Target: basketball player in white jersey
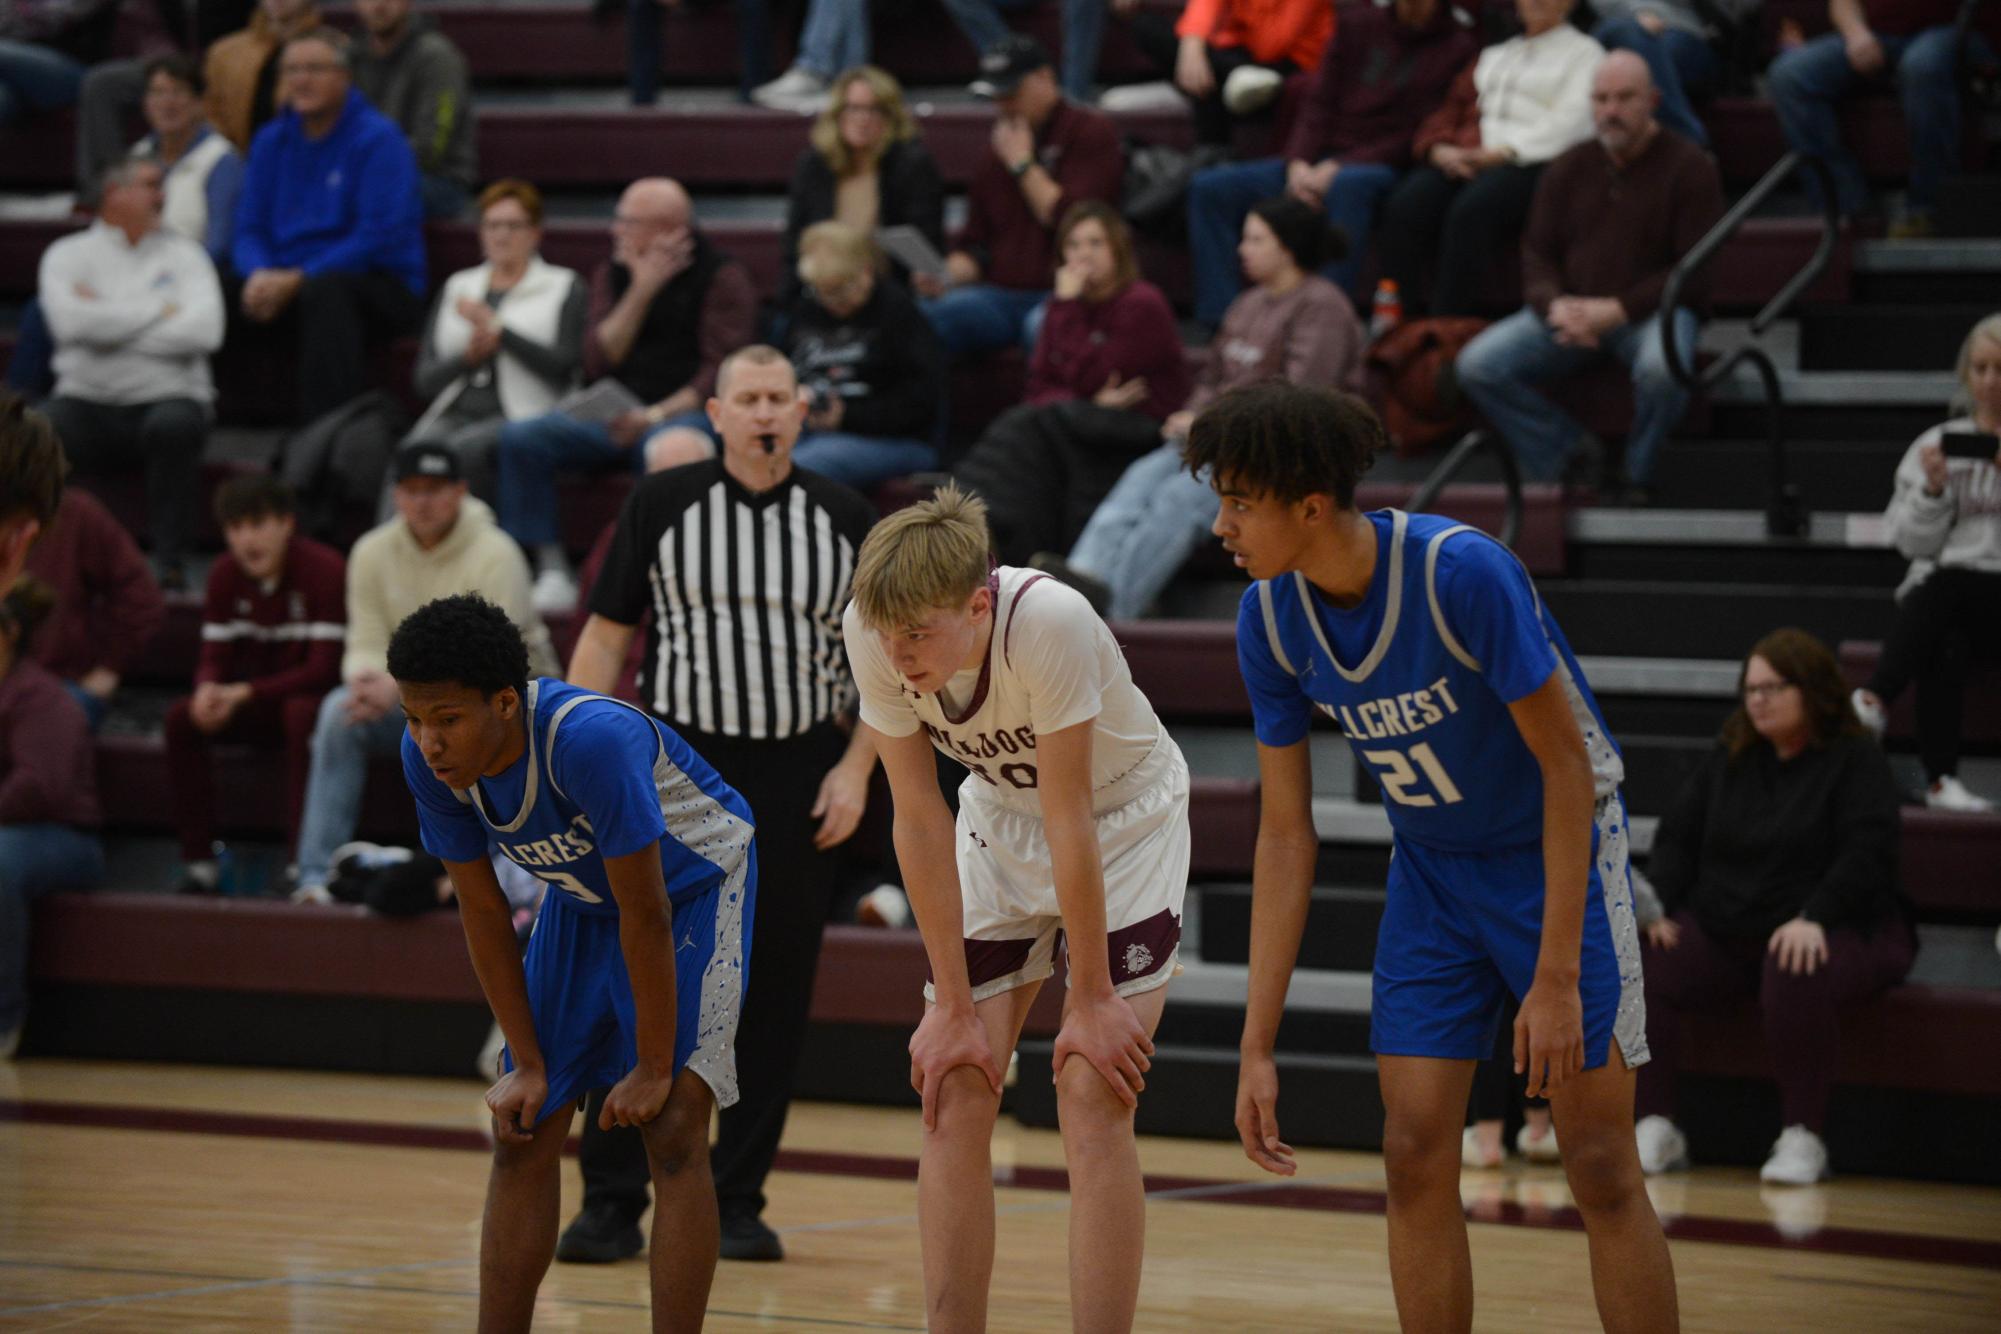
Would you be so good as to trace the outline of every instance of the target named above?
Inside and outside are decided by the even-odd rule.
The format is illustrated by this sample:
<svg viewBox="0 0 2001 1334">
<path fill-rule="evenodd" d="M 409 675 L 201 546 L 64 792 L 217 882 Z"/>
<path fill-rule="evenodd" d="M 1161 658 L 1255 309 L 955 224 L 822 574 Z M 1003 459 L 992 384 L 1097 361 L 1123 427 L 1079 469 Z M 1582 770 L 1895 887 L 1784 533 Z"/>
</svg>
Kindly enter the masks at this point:
<svg viewBox="0 0 2001 1334">
<path fill-rule="evenodd" d="M 866 723 L 876 730 L 893 795 L 895 847 L 931 965 L 927 1012 L 911 1040 L 912 1082 L 924 1105 L 919 1200 L 928 1321 L 933 1332 L 984 1329 L 995 1229 L 989 1144 L 1005 1069 L 1029 1009 L 1066 937 L 1067 993 L 1054 1055 L 1056 1089 L 1072 1193 L 1069 1264 L 1074 1329 L 1124 1332 L 1135 1317 L 1144 1241 L 1144 1196 L 1132 1122 L 1177 954 L 1189 859 L 1187 766 L 1132 677 L 1112 635 L 1078 592 L 1029 570 L 991 566 L 984 505 L 952 487 L 879 523 L 861 547 L 843 630 Z M 956 826 L 939 786 L 932 745 L 967 768 Z"/>
</svg>

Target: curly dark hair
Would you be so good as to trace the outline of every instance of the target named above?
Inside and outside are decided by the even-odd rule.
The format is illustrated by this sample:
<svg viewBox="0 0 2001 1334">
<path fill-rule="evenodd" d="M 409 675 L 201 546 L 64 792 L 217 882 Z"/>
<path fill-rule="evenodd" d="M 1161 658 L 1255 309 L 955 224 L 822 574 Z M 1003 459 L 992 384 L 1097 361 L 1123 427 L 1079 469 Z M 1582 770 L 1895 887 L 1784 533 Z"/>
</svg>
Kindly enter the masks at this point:
<svg viewBox="0 0 2001 1334">
<path fill-rule="evenodd" d="M 425 684 L 459 683 L 489 698 L 508 686 L 525 696 L 529 674 L 528 653 L 519 630 L 502 609 L 476 594 L 466 593 L 434 600 L 411 613 L 396 627 L 388 647 L 388 672 L 397 682 Z"/>
<path fill-rule="evenodd" d="M 1192 472 L 1210 466 L 1214 477 L 1236 489 L 1290 503 L 1314 494 L 1328 494 L 1343 509 L 1352 508 L 1358 483 L 1388 440 L 1376 413 L 1359 396 L 1329 388 L 1269 380 L 1225 392 L 1195 418 L 1182 454 Z"/>
</svg>

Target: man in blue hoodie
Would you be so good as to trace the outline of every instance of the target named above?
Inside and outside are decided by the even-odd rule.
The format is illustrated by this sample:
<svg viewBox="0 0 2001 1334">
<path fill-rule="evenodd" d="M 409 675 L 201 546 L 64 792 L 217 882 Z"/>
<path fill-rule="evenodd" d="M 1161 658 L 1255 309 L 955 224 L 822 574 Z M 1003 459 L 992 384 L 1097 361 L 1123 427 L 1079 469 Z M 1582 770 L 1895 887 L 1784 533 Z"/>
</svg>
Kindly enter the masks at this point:
<svg viewBox="0 0 2001 1334">
<path fill-rule="evenodd" d="M 365 349 L 369 336 L 388 337 L 414 329 L 421 319 L 427 278 L 418 170 L 403 132 L 353 89 L 346 38 L 324 27 L 293 37 L 281 51 L 278 76 L 283 112 L 258 131 L 251 143 L 231 255 L 241 288 L 236 302 L 243 317 L 260 325 L 281 322 L 296 326 L 300 371 L 300 421 L 311 421 L 366 389 Z"/>
</svg>

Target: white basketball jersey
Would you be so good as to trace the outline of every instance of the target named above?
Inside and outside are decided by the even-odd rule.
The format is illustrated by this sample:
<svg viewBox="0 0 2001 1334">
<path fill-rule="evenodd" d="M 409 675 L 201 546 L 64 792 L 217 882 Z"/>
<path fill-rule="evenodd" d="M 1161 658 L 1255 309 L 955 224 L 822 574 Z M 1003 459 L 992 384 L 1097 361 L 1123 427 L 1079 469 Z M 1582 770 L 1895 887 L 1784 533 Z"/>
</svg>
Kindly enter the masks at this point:
<svg viewBox="0 0 2001 1334">
<path fill-rule="evenodd" d="M 969 769 L 966 791 L 984 800 L 1039 816 L 1036 738 L 1095 717 L 1092 745 L 1093 814 L 1114 810 L 1174 769 L 1178 750 L 1134 681 L 1109 628 L 1077 591 L 1038 572 L 1003 566 L 989 578 L 994 595 L 993 633 L 986 657 L 978 668 L 959 671 L 939 693 L 919 694 L 904 681 L 850 603 L 844 619 L 844 634 L 865 723 L 890 736 L 904 737 L 922 728 L 940 751 Z"/>
</svg>

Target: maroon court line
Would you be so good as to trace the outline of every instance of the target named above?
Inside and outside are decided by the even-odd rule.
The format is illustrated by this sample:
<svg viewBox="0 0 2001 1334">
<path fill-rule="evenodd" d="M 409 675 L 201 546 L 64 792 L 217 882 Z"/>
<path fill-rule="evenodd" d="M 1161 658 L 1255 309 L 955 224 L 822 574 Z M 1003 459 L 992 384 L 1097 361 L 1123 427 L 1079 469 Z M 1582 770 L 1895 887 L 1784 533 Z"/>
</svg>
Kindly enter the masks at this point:
<svg viewBox="0 0 2001 1334">
<path fill-rule="evenodd" d="M 189 1110 L 0 1099 L 0 1121 L 74 1127 L 220 1135 L 362 1145 L 454 1150 L 487 1150 L 491 1141 L 477 1129 Z M 1769 1222 L 1684 1215 L 1664 1224 L 1670 1239 L 1994 1270 L 2001 1270 L 2001 1242 L 1831 1226 L 1802 1237 L 1787 1237 Z M 1199 1177 L 1148 1175 L 1144 1180 L 1148 1193 L 1198 1193 L 1199 1202 L 1377 1216 L 1386 1212 L 1382 1191 L 1309 1184 L 1240 1182 Z M 781 1149 L 776 1165 L 781 1170 L 865 1179 L 915 1181 L 918 1166 L 915 1158 Z M 1471 1221 L 1541 1229 L 1582 1230 L 1582 1218 L 1574 1208 L 1526 1207 L 1513 1201 L 1477 1208 Z M 1067 1190 L 1067 1171 L 1056 1167 L 1018 1166 L 997 1173 L 995 1185 L 1038 1191 Z"/>
</svg>

